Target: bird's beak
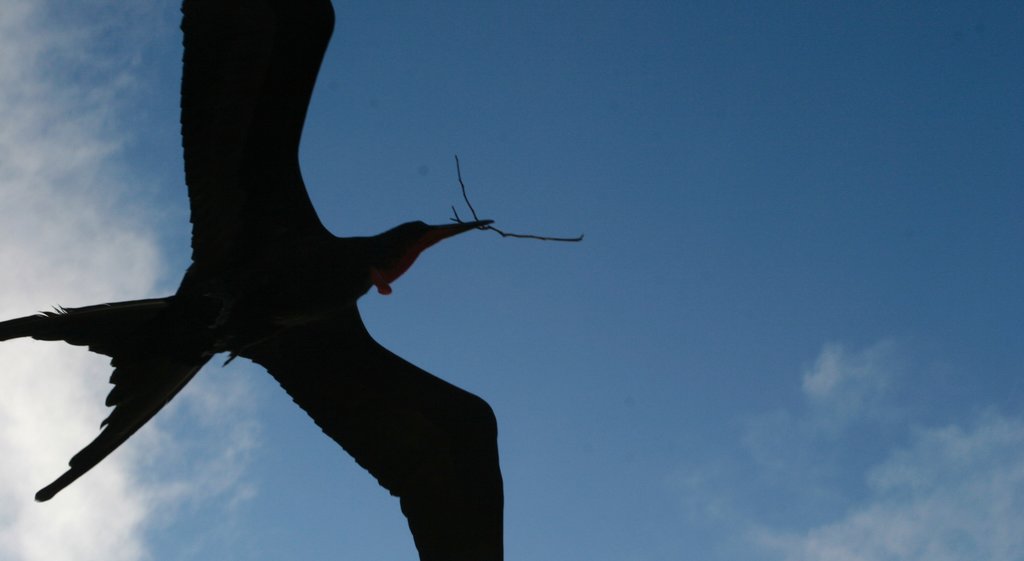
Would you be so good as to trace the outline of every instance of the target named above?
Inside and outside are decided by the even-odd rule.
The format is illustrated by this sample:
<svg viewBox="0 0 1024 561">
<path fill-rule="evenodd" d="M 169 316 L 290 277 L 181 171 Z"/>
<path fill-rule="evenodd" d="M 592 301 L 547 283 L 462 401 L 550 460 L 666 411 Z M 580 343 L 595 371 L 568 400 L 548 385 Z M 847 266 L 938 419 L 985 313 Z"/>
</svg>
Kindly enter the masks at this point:
<svg viewBox="0 0 1024 561">
<path fill-rule="evenodd" d="M 449 237 L 474 229 L 482 228 L 494 222 L 492 220 L 478 220 L 480 221 L 464 222 L 442 225 L 434 225 L 430 226 L 430 230 L 425 234 L 422 240 L 423 245 L 423 249 Z"/>
<path fill-rule="evenodd" d="M 412 249 L 413 254 L 413 258 L 426 249 L 442 240 L 473 229 L 481 228 L 493 223 L 493 220 L 479 220 L 481 221 L 464 222 L 442 225 L 430 225 L 428 230 L 421 237 Z"/>
<path fill-rule="evenodd" d="M 429 247 L 445 239 L 470 230 L 484 227 L 492 223 L 494 220 L 483 220 L 479 221 L 441 225 L 431 225 L 429 230 L 425 232 L 418 242 L 413 250 L 417 255 Z"/>
</svg>

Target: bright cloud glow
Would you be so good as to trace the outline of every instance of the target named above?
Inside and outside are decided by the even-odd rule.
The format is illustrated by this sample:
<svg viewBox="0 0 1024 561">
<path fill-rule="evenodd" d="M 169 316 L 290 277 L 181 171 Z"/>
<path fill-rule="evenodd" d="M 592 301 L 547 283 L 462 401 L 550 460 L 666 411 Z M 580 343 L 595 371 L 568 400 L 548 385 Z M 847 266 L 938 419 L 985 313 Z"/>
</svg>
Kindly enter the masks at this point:
<svg viewBox="0 0 1024 561">
<path fill-rule="evenodd" d="M 5 126 L 0 129 L 0 193 L 4 193 L 0 211 L 0 314 L 6 318 L 52 304 L 109 300 L 117 294 L 144 294 L 152 288 L 158 268 L 156 247 L 145 231 L 131 230 L 113 219 L 112 207 L 121 183 L 111 171 L 118 139 L 97 132 L 96 123 L 104 119 L 117 90 L 91 91 L 94 103 L 71 102 L 54 87 L 53 68 L 69 45 L 52 30 L 40 35 L 32 26 L 42 3 L 3 1 L 0 25 L 0 52 L 4 53 L 0 76 L 0 110 Z M 0 448 L 6 460 L 0 465 L 0 557 L 17 561 L 126 560 L 139 559 L 144 551 L 139 530 L 146 515 L 145 492 L 135 485 L 133 471 L 144 445 L 112 456 L 103 467 L 88 476 L 88 485 L 74 486 L 46 505 L 35 505 L 31 497 L 37 489 L 61 473 L 70 455 L 94 436 L 98 420 L 104 417 L 102 402 L 107 368 L 104 359 L 69 347 L 17 341 L 0 344 L 0 361 L 3 365 L 4 392 L 0 393 Z M 97 507 L 118 516 L 98 516 Z"/>
<path fill-rule="evenodd" d="M 104 33 L 104 21 L 116 21 L 118 8 L 109 6 L 103 16 L 67 29 L 47 18 L 48 3 L 33 0 L 0 0 L 0 201 L 0 319 L 30 314 L 52 305 L 78 305 L 151 296 L 160 273 L 160 254 L 141 209 L 129 206 L 133 177 L 120 158 L 123 139 L 114 129 L 120 100 L 131 91 L 130 53 L 91 52 L 90 43 Z M 65 345 L 27 341 L 10 341 L 0 344 L 0 366 L 5 388 L 0 394 L 0 552 L 0 559 L 15 561 L 131 561 L 148 558 L 145 533 L 152 517 L 183 500 L 232 494 L 243 499 L 252 489 L 237 485 L 257 431 L 247 414 L 244 384 L 212 396 L 201 391 L 207 382 L 185 392 L 173 410 L 196 417 L 204 439 L 185 443 L 156 427 L 147 427 L 94 470 L 46 504 L 33 503 L 34 492 L 63 472 L 69 457 L 96 436 L 99 422 L 108 413 L 103 405 L 109 373 L 108 359 Z M 149 472 L 157 457 L 175 448 L 204 449 L 207 460 L 189 470 L 188 479 L 163 480 Z M 210 418 L 213 410 L 221 414 L 216 423 Z"/>
</svg>

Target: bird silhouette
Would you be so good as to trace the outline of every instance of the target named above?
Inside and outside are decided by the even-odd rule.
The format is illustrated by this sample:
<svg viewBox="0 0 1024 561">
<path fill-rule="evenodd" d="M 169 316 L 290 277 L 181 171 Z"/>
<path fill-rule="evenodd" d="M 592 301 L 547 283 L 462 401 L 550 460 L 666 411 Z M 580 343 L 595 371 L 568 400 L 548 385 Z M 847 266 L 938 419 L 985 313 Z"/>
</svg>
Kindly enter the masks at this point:
<svg viewBox="0 0 1024 561">
<path fill-rule="evenodd" d="M 21 337 L 68 342 L 111 357 L 113 387 L 105 402 L 113 408 L 97 437 L 70 460 L 68 471 L 36 494 L 36 500 L 47 501 L 104 459 L 167 404 L 215 353 L 247 358 L 265 367 L 303 410 L 392 494 L 398 497 L 422 561 L 502 560 L 502 480 L 498 462 L 496 418 L 487 402 L 414 366 L 379 345 L 365 330 L 356 301 L 372 287 L 384 294 L 426 248 L 446 238 L 490 224 L 487 220 L 437 226 L 410 221 L 373 237 L 334 237 L 321 223 L 306 192 L 298 162 L 298 147 L 308 104 L 335 21 L 330 0 L 185 0 L 183 7 L 184 66 L 181 93 L 181 127 L 192 227 L 192 262 L 175 294 L 167 297 L 62 309 L 0 323 L 0 341 Z"/>
</svg>

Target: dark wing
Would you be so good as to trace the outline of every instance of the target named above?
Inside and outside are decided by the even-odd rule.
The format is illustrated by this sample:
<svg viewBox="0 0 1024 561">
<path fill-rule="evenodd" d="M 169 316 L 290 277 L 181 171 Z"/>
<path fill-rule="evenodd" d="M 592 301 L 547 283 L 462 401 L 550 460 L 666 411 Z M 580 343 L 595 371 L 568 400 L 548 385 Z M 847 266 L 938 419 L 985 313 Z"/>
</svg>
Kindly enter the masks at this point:
<svg viewBox="0 0 1024 561">
<path fill-rule="evenodd" d="M 266 367 L 302 409 L 401 502 L 422 561 L 499 561 L 502 557 L 503 490 L 498 460 L 496 419 L 485 401 L 408 363 L 379 345 L 367 332 L 355 307 L 344 318 L 293 329 L 241 354 Z"/>
<path fill-rule="evenodd" d="M 215 266 L 233 256 L 241 256 L 274 240 L 314 230 L 325 231 L 312 206 L 299 171 L 298 150 L 304 120 L 318 70 L 333 28 L 334 15 L 330 0 L 185 0 L 183 5 L 184 63 L 181 98 L 181 118 L 186 178 L 191 206 L 193 261 L 200 267 Z"/>
</svg>

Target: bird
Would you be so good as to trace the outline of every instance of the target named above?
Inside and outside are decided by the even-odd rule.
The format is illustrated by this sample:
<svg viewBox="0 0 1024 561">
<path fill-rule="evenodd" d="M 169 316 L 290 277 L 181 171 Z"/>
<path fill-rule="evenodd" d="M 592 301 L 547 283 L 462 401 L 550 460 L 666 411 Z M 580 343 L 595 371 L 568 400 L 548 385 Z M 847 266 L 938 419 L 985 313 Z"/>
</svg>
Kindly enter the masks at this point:
<svg viewBox="0 0 1024 561">
<path fill-rule="evenodd" d="M 190 263 L 177 290 L 171 296 L 67 308 L 0 322 L 0 341 L 24 337 L 70 343 L 111 358 L 112 371 L 106 405 L 112 408 L 97 437 L 71 458 L 68 470 L 36 494 L 36 501 L 47 501 L 98 464 L 154 416 L 218 353 L 245 358 L 264 367 L 313 421 L 400 502 L 421 561 L 500 561 L 503 557 L 503 486 L 498 454 L 496 417 L 488 402 L 411 364 L 374 341 L 361 319 L 357 301 L 373 287 L 383 295 L 428 247 L 453 236 L 490 225 L 489 219 L 433 225 L 417 221 L 402 224 L 375 236 L 337 237 L 321 223 L 307 193 L 299 168 L 298 149 L 310 97 L 334 26 L 334 10 L 330 0 L 184 0 L 182 5 L 183 71 L 181 86 L 181 134 L 192 227 Z"/>
</svg>

